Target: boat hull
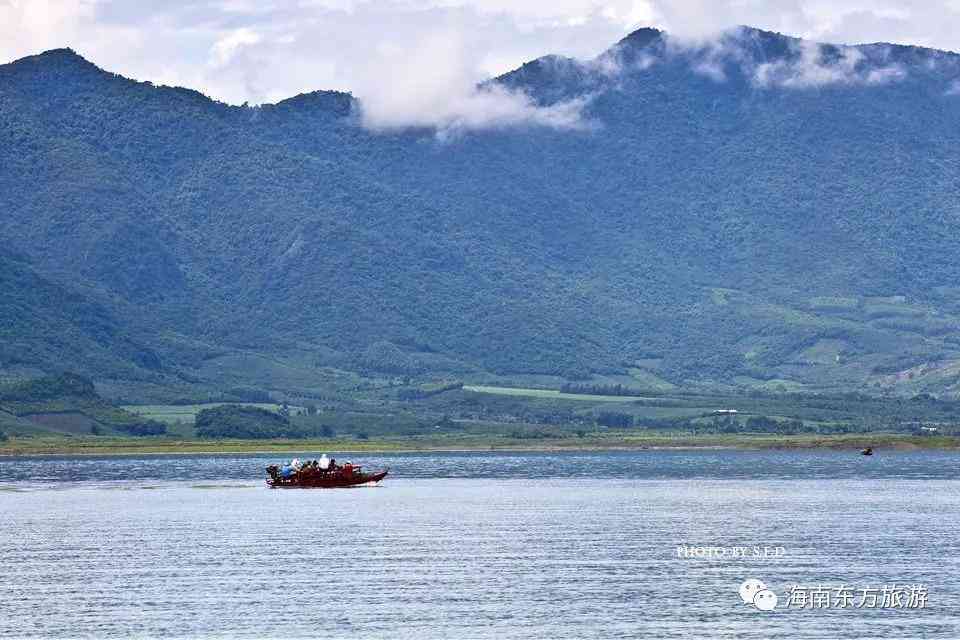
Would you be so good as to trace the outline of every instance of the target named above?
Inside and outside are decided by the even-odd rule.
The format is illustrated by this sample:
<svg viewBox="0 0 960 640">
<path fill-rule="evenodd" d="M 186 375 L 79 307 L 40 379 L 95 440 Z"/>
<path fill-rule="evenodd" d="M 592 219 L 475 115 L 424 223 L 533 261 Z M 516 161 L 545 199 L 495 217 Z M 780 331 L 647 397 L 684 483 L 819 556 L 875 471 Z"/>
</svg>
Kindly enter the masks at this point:
<svg viewBox="0 0 960 640">
<path fill-rule="evenodd" d="M 374 473 L 354 473 L 350 474 L 336 473 L 325 474 L 319 473 L 306 475 L 296 474 L 288 478 L 269 478 L 265 481 L 272 488 L 337 488 L 350 487 L 378 483 L 386 477 L 389 472 L 388 468 Z"/>
</svg>

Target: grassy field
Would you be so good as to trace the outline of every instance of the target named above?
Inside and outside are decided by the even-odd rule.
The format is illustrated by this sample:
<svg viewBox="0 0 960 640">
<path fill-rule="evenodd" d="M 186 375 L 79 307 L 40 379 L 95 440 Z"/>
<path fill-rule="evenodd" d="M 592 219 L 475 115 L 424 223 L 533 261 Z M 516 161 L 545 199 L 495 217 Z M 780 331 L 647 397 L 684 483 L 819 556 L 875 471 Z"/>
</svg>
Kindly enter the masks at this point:
<svg viewBox="0 0 960 640">
<path fill-rule="evenodd" d="M 578 401 L 624 403 L 647 398 L 649 396 L 620 396 L 565 393 L 558 390 L 525 388 L 503 387 L 475 385 L 464 385 L 463 390 L 472 392 L 490 394 L 536 398 Z"/>
<path fill-rule="evenodd" d="M 124 405 L 120 408 L 132 413 L 169 424 L 175 424 L 179 422 L 192 425 L 197 413 L 204 409 L 212 408 L 226 404 L 256 407 L 275 412 L 279 411 L 281 405 L 272 403 L 209 403 L 205 404 L 169 405 Z M 290 406 L 291 411 L 299 408 Z"/>
<path fill-rule="evenodd" d="M 168 438 L 58 437 L 12 438 L 0 444 L 0 455 L 28 455 L 41 454 L 84 455 L 194 454 L 217 453 L 274 453 L 281 454 L 315 452 L 395 452 L 402 451 L 581 450 L 683 448 L 799 449 L 831 449 L 855 453 L 863 447 L 872 446 L 879 454 L 886 450 L 938 449 L 960 449 L 960 437 L 930 437 L 883 433 L 848 435 L 770 435 L 754 434 L 690 435 L 632 431 L 592 433 L 579 437 L 555 437 L 532 440 L 515 439 L 504 435 L 461 434 L 382 438 L 363 441 L 343 438 L 304 440 L 193 440 Z"/>
</svg>

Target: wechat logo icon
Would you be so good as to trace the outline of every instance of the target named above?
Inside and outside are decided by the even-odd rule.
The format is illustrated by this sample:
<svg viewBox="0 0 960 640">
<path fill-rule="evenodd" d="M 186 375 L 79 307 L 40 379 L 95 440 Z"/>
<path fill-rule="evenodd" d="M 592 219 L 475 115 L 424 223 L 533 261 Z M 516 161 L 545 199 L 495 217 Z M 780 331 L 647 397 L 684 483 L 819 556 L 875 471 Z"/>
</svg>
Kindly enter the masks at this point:
<svg viewBox="0 0 960 640">
<path fill-rule="evenodd" d="M 739 588 L 739 594 L 744 604 L 750 605 L 759 610 L 766 611 L 771 611 L 775 609 L 777 604 L 778 598 L 776 594 L 765 585 L 762 581 L 755 579 L 748 579 L 741 584 Z"/>
</svg>

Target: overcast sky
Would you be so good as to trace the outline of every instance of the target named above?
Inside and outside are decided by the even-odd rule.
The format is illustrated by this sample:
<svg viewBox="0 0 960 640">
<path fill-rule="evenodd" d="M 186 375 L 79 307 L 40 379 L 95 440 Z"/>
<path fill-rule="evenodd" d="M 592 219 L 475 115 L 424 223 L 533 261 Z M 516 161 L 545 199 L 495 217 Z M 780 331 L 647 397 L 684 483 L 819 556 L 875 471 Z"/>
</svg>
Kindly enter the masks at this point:
<svg viewBox="0 0 960 640">
<path fill-rule="evenodd" d="M 583 58 L 595 56 L 635 28 L 655 25 L 683 38 L 704 38 L 727 27 L 744 24 L 823 41 L 854 43 L 885 41 L 960 51 L 960 0 L 390 0 L 371 2 L 352 0 L 0 0 L 0 63 L 53 48 L 69 46 L 102 67 L 132 78 L 199 89 L 210 96 L 233 104 L 274 102 L 313 89 L 348 89 L 381 113 L 383 123 L 406 123 L 430 105 L 452 112 L 503 110 L 508 115 L 525 106 L 494 100 L 479 105 L 471 87 L 479 80 L 503 72 L 548 52 Z M 563 123 L 564 112 L 545 115 Z"/>
</svg>

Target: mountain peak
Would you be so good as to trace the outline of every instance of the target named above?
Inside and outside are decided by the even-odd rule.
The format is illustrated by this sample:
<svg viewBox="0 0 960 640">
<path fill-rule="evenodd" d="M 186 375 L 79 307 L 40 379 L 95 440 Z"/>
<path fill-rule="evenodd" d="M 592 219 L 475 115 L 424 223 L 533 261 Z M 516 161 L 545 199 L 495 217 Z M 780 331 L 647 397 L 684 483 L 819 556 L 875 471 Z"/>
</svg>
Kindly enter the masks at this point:
<svg viewBox="0 0 960 640">
<path fill-rule="evenodd" d="M 340 117 L 348 115 L 355 106 L 356 101 L 352 94 L 347 92 L 319 90 L 294 96 L 278 102 L 273 105 L 264 105 L 275 109 L 307 112 L 305 113 L 328 112 Z"/>
<path fill-rule="evenodd" d="M 665 33 L 653 27 L 643 27 L 632 32 L 618 42 L 618 45 L 629 45 L 633 47 L 646 47 L 662 38 Z"/>
<path fill-rule="evenodd" d="M 13 68 L 28 68 L 81 69 L 102 72 L 101 69 L 71 48 L 64 47 L 48 50 L 41 53 L 16 60 L 6 65 L 0 65 Z"/>
<path fill-rule="evenodd" d="M 47 50 L 33 57 L 37 58 L 77 60 L 86 62 L 86 59 L 70 47 L 61 47 Z"/>
</svg>

